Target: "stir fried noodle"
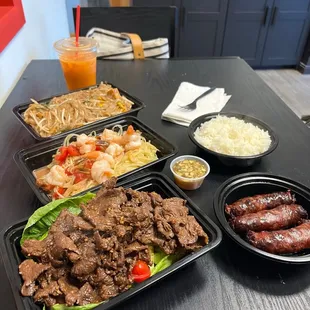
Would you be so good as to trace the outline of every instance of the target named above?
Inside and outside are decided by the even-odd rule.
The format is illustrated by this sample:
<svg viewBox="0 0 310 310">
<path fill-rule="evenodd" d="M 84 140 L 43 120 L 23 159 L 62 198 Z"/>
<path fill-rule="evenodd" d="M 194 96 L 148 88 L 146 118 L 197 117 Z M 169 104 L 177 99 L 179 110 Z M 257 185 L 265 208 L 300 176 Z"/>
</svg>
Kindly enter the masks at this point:
<svg viewBox="0 0 310 310">
<path fill-rule="evenodd" d="M 121 96 L 117 88 L 113 88 L 107 84 L 101 83 L 98 87 L 94 87 L 88 90 L 83 90 L 71 93 L 58 97 L 53 98 L 48 104 L 40 104 L 33 99 L 31 99 L 32 103 L 24 113 L 24 119 L 27 124 L 31 125 L 34 130 L 42 137 L 47 137 L 61 133 L 84 125 L 98 120 L 113 116 L 129 111 L 132 107 L 133 103 L 125 97 Z"/>
</svg>

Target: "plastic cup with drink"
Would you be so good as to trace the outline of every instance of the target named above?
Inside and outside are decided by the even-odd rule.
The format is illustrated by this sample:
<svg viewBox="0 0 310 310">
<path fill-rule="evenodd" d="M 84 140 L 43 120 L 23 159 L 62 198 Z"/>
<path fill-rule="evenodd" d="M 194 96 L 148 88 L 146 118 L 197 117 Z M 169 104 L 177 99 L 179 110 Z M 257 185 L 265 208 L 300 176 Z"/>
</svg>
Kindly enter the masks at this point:
<svg viewBox="0 0 310 310">
<path fill-rule="evenodd" d="M 94 85 L 96 84 L 96 61 L 97 43 L 94 39 L 83 37 L 79 37 L 78 44 L 73 36 L 70 38 L 64 39 L 57 41 L 54 45 L 54 47 L 58 53 L 60 62 L 67 85 L 69 90 L 74 90 Z"/>
</svg>

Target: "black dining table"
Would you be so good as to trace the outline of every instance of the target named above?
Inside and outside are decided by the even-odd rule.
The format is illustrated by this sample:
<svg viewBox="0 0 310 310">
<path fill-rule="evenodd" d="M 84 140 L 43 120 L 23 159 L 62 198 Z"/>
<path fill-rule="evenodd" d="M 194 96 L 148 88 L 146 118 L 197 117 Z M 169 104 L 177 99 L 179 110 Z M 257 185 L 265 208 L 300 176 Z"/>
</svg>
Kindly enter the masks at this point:
<svg viewBox="0 0 310 310">
<path fill-rule="evenodd" d="M 213 208 L 213 197 L 216 190 L 225 180 L 240 173 L 253 172 L 265 172 L 285 176 L 310 186 L 310 130 L 263 81 L 243 60 L 236 58 L 190 59 L 127 61 L 98 61 L 97 70 L 97 80 L 110 82 L 142 100 L 146 106 L 137 116 L 144 122 L 178 147 L 178 155 L 187 154 L 198 154 L 209 162 L 211 171 L 200 189 L 186 193 L 198 206 L 201 210 L 217 223 Z M 190 309 L 235 310 L 310 310 L 310 265 L 295 265 L 281 264 L 256 256 L 242 248 L 224 234 L 221 244 L 215 249 L 188 266 L 163 280 L 117 307 L 115 309 L 169 309 L 186 310 Z M 225 88 L 226 93 L 233 96 L 223 110 L 229 112 L 238 112 L 256 117 L 268 124 L 279 135 L 279 144 L 276 150 L 255 166 L 247 168 L 226 167 L 213 158 L 200 153 L 187 135 L 187 128 L 161 120 L 161 114 L 173 98 L 182 80 L 203 86 L 212 86 Z M 32 98 L 39 100 L 67 91 L 66 86 L 58 60 L 34 60 L 27 67 L 17 84 L 0 110 L 0 146 L 1 151 L 0 164 L 0 228 L 4 229 L 14 222 L 31 215 L 38 205 L 37 199 L 13 160 L 14 153 L 36 142 L 11 113 L 14 106 L 27 102 Z M 0 271 L 0 298 L 1 309 L 9 310 L 16 309 L 13 295 L 1 260 Z M 162 172 L 172 178 L 168 161 Z"/>
</svg>

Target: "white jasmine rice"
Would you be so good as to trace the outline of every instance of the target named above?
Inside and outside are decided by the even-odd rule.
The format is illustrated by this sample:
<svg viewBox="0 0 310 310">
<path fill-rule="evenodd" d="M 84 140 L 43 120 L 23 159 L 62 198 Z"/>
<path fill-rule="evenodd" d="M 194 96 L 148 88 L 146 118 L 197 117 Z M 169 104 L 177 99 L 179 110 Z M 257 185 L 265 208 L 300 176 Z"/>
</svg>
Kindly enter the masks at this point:
<svg viewBox="0 0 310 310">
<path fill-rule="evenodd" d="M 260 154 L 268 150 L 271 144 L 271 139 L 269 133 L 252 124 L 236 118 L 234 117 L 220 116 L 220 115 L 204 123 L 198 128 L 196 130 L 194 134 L 195 138 L 200 144 L 209 149 L 216 152 L 228 155 L 241 156 L 248 156 Z"/>
</svg>

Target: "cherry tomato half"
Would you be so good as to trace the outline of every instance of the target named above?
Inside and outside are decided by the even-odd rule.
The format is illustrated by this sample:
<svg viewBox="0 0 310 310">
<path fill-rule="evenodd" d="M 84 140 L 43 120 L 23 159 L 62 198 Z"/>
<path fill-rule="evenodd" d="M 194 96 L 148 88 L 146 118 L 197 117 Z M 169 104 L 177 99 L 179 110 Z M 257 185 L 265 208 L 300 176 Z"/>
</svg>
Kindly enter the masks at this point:
<svg viewBox="0 0 310 310">
<path fill-rule="evenodd" d="M 75 177 L 74 184 L 78 183 L 88 178 L 88 175 L 84 173 L 79 172 L 75 172 L 74 175 Z"/>
<path fill-rule="evenodd" d="M 60 197 L 59 194 L 62 195 L 63 195 L 66 190 L 65 188 L 61 187 L 57 187 L 56 186 L 55 191 L 53 195 L 53 199 L 54 198 L 56 199 Z"/>
<path fill-rule="evenodd" d="M 66 147 L 60 147 L 59 149 L 59 153 L 55 155 L 55 160 L 61 163 L 65 161 L 68 155 L 68 148 Z"/>
<path fill-rule="evenodd" d="M 147 279 L 151 276 L 151 272 L 149 267 L 144 261 L 138 260 L 134 266 L 132 270 L 132 275 L 134 282 L 139 283 L 144 281 Z"/>
<path fill-rule="evenodd" d="M 70 176 L 74 174 L 71 172 L 66 168 L 65 171 L 66 175 Z"/>
<path fill-rule="evenodd" d="M 79 156 L 80 154 L 79 149 L 72 145 L 69 145 L 68 148 L 68 155 L 71 156 Z"/>
</svg>

